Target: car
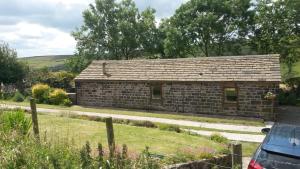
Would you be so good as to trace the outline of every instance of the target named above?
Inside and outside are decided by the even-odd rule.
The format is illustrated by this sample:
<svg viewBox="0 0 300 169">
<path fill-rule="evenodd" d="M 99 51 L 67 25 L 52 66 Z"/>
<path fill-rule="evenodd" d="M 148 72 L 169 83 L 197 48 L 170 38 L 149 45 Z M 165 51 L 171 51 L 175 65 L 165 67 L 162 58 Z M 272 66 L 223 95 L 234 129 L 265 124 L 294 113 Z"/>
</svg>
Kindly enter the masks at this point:
<svg viewBox="0 0 300 169">
<path fill-rule="evenodd" d="M 283 123 L 276 123 L 270 128 L 263 128 L 262 132 L 267 134 L 263 142 L 258 148 L 248 166 L 248 169 L 300 169 L 300 125 L 289 124 Z"/>
</svg>

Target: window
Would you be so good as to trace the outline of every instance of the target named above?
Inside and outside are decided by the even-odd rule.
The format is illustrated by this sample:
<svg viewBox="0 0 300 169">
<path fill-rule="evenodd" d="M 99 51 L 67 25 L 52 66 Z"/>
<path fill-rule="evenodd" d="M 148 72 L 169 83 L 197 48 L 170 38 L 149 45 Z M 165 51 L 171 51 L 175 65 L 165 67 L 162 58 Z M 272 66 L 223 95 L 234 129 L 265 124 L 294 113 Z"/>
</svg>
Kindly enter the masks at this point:
<svg viewBox="0 0 300 169">
<path fill-rule="evenodd" d="M 153 85 L 152 88 L 152 99 L 161 99 L 162 95 L 162 89 L 161 85 Z"/>
<path fill-rule="evenodd" d="M 233 87 L 229 88 L 225 88 L 224 90 L 224 94 L 225 96 L 224 99 L 225 97 L 225 102 L 237 102 L 238 97 L 237 94 L 237 89 Z"/>
</svg>

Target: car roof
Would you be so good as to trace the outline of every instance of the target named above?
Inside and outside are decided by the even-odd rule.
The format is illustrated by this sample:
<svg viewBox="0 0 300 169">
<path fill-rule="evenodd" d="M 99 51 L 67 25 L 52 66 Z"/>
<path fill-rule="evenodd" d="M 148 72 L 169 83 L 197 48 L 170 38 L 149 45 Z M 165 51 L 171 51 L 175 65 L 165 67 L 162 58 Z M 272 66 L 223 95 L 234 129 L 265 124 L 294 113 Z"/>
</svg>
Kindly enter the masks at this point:
<svg viewBox="0 0 300 169">
<path fill-rule="evenodd" d="M 300 126 L 298 125 L 287 124 L 281 123 L 275 123 L 266 137 L 263 143 L 262 144 L 262 149 L 272 152 L 284 154 L 293 156 L 300 157 Z"/>
</svg>

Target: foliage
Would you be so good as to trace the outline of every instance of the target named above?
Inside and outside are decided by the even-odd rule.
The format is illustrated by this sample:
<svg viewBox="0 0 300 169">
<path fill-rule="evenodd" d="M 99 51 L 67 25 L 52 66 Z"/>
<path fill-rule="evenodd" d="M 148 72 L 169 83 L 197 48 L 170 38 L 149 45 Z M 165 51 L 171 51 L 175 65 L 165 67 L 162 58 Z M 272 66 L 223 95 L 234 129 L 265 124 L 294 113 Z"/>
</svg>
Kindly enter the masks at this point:
<svg viewBox="0 0 300 169">
<path fill-rule="evenodd" d="M 255 21 L 255 27 L 254 34 L 252 38 L 252 43 L 259 54 L 264 54 L 277 53 L 281 54 L 282 60 L 287 65 L 288 69 L 288 73 L 292 73 L 292 65 L 298 60 L 299 56 L 299 42 L 300 44 L 299 35 L 299 12 L 300 2 L 292 0 L 290 1 L 280 0 L 276 1 L 266 0 L 260 0 L 255 7 L 256 12 Z"/>
<path fill-rule="evenodd" d="M 223 136 L 218 133 L 215 133 L 211 135 L 210 138 L 211 140 L 219 143 L 228 143 L 228 139 L 227 138 Z"/>
<path fill-rule="evenodd" d="M 25 117 L 25 115 L 24 111 L 20 110 L 15 110 L 13 111 L 5 111 L 5 112 L 0 114 L 0 131 L 2 131 L 6 133 L 15 131 L 16 132 L 22 135 L 27 135 L 29 132 L 31 125 L 31 123 L 30 119 Z"/>
<path fill-rule="evenodd" d="M 26 86 L 29 87 L 35 84 L 40 83 L 46 84 L 54 88 L 61 88 L 69 91 L 73 88 L 74 84 L 74 82 L 75 74 L 64 71 L 56 72 L 51 72 L 46 68 L 41 69 L 31 70 L 26 78 Z"/>
<path fill-rule="evenodd" d="M 13 49 L 10 48 L 8 44 L 4 43 L 0 43 L 0 83 L 8 84 L 20 82 L 24 79 L 27 72 L 28 72 L 28 68 L 27 65 L 22 62 L 19 62 L 17 59 L 17 52 Z"/>
<path fill-rule="evenodd" d="M 14 92 L 1 92 L 0 90 L 0 99 L 7 100 L 9 100 L 13 98 L 14 96 Z"/>
<path fill-rule="evenodd" d="M 225 51 L 226 45 L 232 45 L 227 41 L 233 41 L 238 38 L 241 40 L 247 36 L 249 31 L 249 27 L 251 23 L 253 15 L 253 10 L 251 10 L 250 0 L 226 1 L 196 0 L 192 0 L 180 6 L 169 20 L 165 22 L 166 26 L 166 39 L 164 40 L 165 54 L 174 57 L 178 57 L 197 56 L 224 55 Z"/>
<path fill-rule="evenodd" d="M 54 144 L 47 141 L 46 139 L 37 144 L 33 138 L 28 135 L 30 126 L 30 120 L 25 117 L 24 111 L 18 110 L 6 111 L 0 114 L 0 168 L 85 168 L 94 169 L 98 168 L 107 169 L 139 169 L 143 168 L 148 169 L 154 169 L 161 168 L 159 161 L 151 156 L 148 148 L 140 154 L 140 156 L 136 159 L 129 158 L 127 154 L 128 150 L 126 145 L 123 145 L 122 152 L 116 152 L 112 158 L 109 158 L 105 155 L 101 144 L 98 144 L 98 156 L 94 156 L 92 153 L 92 149 L 88 141 L 86 144 L 80 151 L 73 147 L 67 143 L 58 143 Z"/>
<path fill-rule="evenodd" d="M 276 95 L 273 93 L 269 91 L 270 92 L 266 92 L 268 93 L 264 96 L 264 100 L 265 99 L 271 100 L 276 98 Z"/>
<path fill-rule="evenodd" d="M 160 124 L 159 127 L 160 130 L 173 131 L 177 132 L 178 133 L 182 132 L 181 131 L 180 127 L 176 125 L 162 124 Z"/>
<path fill-rule="evenodd" d="M 81 28 L 76 30 L 72 34 L 77 41 L 77 51 L 76 56 L 68 60 L 67 64 L 70 70 L 74 72 L 81 72 L 92 59 L 130 59 L 145 55 L 148 53 L 156 53 L 158 52 L 160 45 L 155 44 L 158 42 L 159 33 L 155 25 L 154 9 L 148 8 L 140 14 L 133 0 L 124 0 L 117 2 L 114 0 L 95 0 L 95 5 L 91 4 L 89 8 L 83 12 L 84 23 Z"/>
<path fill-rule="evenodd" d="M 23 137 L 17 134 L 12 133 L 4 134 L 0 132 L 1 137 L 0 138 L 0 168 L 80 168 L 79 153 L 68 145 L 53 144 L 45 142 L 40 143 L 42 144 L 37 144 L 35 140 L 29 137 Z"/>
<path fill-rule="evenodd" d="M 16 91 L 13 98 L 12 99 L 13 101 L 18 102 L 23 102 L 25 98 L 22 94 L 23 93 L 21 93 L 18 91 Z"/>
<path fill-rule="evenodd" d="M 50 87 L 48 85 L 39 83 L 40 84 L 37 84 L 33 86 L 32 87 L 32 96 L 36 99 L 38 103 L 47 103 L 48 101 L 48 99 L 50 91 Z"/>
<path fill-rule="evenodd" d="M 50 87 L 57 88 L 61 88 L 66 90 L 70 90 L 74 85 L 72 85 L 73 81 L 73 80 L 75 77 L 76 76 L 72 73 L 69 73 L 65 71 L 62 71 L 58 72 L 53 72 L 49 73 L 49 76 L 41 82 L 48 84 Z"/>
<path fill-rule="evenodd" d="M 86 68 L 86 66 L 90 64 L 91 62 L 91 58 L 90 60 L 85 58 L 83 54 L 82 55 L 76 54 L 75 55 L 71 57 L 66 60 L 65 64 L 68 70 L 74 73 L 79 73 Z"/>
<path fill-rule="evenodd" d="M 150 128 L 157 128 L 157 125 L 150 121 L 143 121 L 133 120 L 135 121 L 131 121 L 129 124 L 133 126 L 140 126 Z"/>
<path fill-rule="evenodd" d="M 292 91 L 294 90 L 290 91 L 286 91 L 280 90 L 278 97 L 279 104 L 282 105 L 296 105 L 297 103 L 297 97 L 295 92 Z"/>
<path fill-rule="evenodd" d="M 66 92 L 62 89 L 54 89 L 54 90 L 50 92 L 49 97 L 49 102 L 50 104 L 59 105 L 70 105 L 71 103 Z"/>
</svg>

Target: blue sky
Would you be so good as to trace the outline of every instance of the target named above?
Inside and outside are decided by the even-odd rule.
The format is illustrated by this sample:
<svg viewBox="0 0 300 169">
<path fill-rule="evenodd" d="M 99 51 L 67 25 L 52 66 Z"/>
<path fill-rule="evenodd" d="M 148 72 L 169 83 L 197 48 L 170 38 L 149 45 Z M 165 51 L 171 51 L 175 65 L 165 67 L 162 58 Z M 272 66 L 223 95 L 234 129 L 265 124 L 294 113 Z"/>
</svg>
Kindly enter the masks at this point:
<svg viewBox="0 0 300 169">
<path fill-rule="evenodd" d="M 16 49 L 19 57 L 35 56 L 42 55 L 73 54 L 75 50 L 76 42 L 70 34 L 71 31 L 82 24 L 82 11 L 87 8 L 89 4 L 94 2 L 94 0 L 0 0 L 0 41 L 8 42 L 11 47 Z M 156 9 L 156 14 L 157 20 L 171 16 L 174 12 L 185 0 L 135 0 L 137 6 L 141 11 L 149 6 Z"/>
</svg>

